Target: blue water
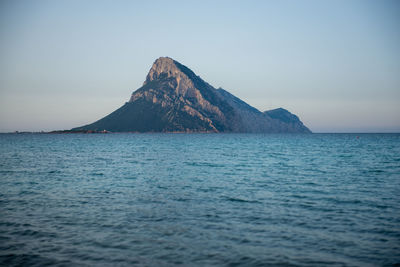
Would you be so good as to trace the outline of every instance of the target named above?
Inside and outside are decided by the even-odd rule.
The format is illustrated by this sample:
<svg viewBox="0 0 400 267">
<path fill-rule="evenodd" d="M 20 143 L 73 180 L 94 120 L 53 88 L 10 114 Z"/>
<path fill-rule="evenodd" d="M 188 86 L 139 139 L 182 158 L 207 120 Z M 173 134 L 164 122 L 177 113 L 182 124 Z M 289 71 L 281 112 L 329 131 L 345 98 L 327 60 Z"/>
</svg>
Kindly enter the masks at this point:
<svg viewBox="0 0 400 267">
<path fill-rule="evenodd" d="M 13 266 L 41 266 L 45 265 L 78 266 L 172 266 L 176 265 L 191 266 L 288 266 L 378 266 L 400 264 L 400 134 L 360 134 L 264 135 L 244 134 L 2 134 L 0 138 L 0 265 Z"/>
</svg>

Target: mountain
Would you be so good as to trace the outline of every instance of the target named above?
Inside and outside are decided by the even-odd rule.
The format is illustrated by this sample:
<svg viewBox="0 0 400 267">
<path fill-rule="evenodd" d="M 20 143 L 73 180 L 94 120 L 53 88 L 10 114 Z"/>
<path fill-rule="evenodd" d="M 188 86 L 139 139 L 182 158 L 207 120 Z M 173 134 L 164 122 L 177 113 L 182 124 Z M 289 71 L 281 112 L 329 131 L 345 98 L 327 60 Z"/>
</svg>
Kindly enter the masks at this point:
<svg viewBox="0 0 400 267">
<path fill-rule="evenodd" d="M 291 131 L 306 132 L 310 132 L 310 130 L 306 127 L 304 125 L 301 121 L 296 115 L 291 113 L 287 110 L 282 108 L 276 108 L 278 109 L 268 110 L 270 111 L 265 111 L 264 114 L 268 115 L 271 119 L 277 120 L 283 123 Z"/>
<path fill-rule="evenodd" d="M 272 133 L 310 133 L 309 129 L 294 115 L 283 109 L 277 109 L 285 111 L 290 115 L 276 110 L 261 112 L 223 89 L 216 89 L 203 80 L 187 67 L 168 57 L 161 57 L 155 61 L 150 70 L 142 87 L 133 92 L 128 102 L 112 113 L 94 123 L 72 129 L 72 131 L 95 131 L 128 132 L 229 132 Z"/>
</svg>

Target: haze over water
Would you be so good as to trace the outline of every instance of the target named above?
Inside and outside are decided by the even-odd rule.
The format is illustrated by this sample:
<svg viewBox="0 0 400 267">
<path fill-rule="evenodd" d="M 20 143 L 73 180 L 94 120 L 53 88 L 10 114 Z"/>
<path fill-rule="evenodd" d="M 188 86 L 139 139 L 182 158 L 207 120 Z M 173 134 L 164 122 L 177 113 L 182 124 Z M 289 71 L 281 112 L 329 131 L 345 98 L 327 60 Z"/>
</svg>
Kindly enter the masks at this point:
<svg viewBox="0 0 400 267">
<path fill-rule="evenodd" d="M 40 266 L 47 264 L 61 265 L 114 266 L 142 265 L 159 266 L 182 264 L 188 266 L 220 265 L 227 266 L 243 265 L 358 266 L 378 266 L 400 264 L 400 134 L 318 134 L 306 135 L 206 134 L 74 134 L 66 135 L 44 134 L 1 134 L 0 139 L 0 265 L 13 266 L 19 265 Z"/>
</svg>

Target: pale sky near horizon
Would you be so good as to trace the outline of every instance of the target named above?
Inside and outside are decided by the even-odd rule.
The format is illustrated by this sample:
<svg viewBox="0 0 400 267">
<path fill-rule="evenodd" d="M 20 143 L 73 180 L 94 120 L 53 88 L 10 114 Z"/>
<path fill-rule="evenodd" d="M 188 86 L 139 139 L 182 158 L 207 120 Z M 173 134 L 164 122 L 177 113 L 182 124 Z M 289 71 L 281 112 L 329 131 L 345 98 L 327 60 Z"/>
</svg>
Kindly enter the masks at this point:
<svg viewBox="0 0 400 267">
<path fill-rule="evenodd" d="M 188 67 L 216 88 L 222 87 L 261 111 L 282 107 L 296 114 L 313 132 L 400 132 L 400 1 L 339 0 L 331 1 L 102 1 L 1 0 L 0 8 L 0 132 L 68 129 L 90 123 L 110 113 L 128 101 L 131 93 L 141 86 L 154 60 L 161 56 L 169 56 Z"/>
</svg>

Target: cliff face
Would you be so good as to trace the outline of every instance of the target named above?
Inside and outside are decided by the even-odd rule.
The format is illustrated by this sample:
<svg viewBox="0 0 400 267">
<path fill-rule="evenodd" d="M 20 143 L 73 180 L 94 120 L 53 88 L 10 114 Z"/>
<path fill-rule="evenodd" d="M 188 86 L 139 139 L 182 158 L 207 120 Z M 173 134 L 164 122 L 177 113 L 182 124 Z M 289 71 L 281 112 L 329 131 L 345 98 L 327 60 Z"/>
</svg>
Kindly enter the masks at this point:
<svg viewBox="0 0 400 267">
<path fill-rule="evenodd" d="M 113 132 L 310 132 L 307 128 L 292 127 L 292 124 L 278 118 L 272 118 L 267 112 L 263 113 L 254 108 L 222 89 L 216 89 L 194 74 L 190 69 L 168 57 L 161 57 L 155 61 L 148 74 L 142 87 L 132 93 L 129 102 L 109 115 L 91 124 L 73 129 L 74 130 L 93 130 L 98 131 L 105 130 Z"/>
</svg>

